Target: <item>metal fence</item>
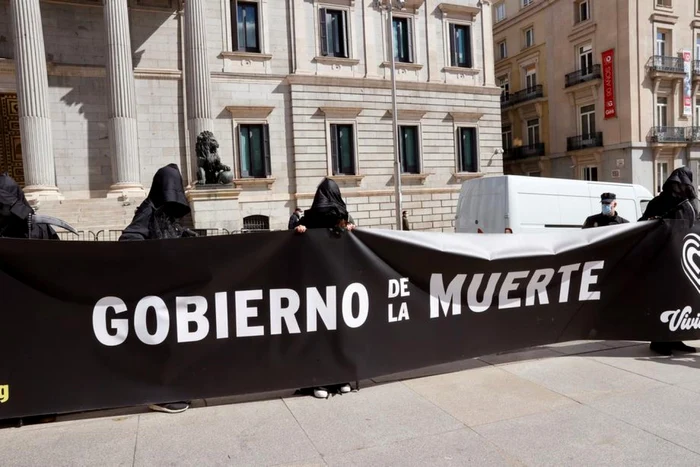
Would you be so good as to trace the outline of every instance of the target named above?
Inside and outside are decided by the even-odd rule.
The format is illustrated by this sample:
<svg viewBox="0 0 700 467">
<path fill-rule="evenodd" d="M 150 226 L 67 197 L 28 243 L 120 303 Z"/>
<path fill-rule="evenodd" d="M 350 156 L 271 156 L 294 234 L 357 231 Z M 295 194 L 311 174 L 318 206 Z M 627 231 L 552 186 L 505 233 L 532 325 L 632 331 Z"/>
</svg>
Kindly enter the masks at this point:
<svg viewBox="0 0 700 467">
<path fill-rule="evenodd" d="M 118 241 L 123 231 L 121 230 L 110 230 L 86 231 L 80 230 L 77 235 L 64 231 L 56 232 L 61 240 L 70 241 Z M 269 232 L 269 229 L 248 229 L 234 230 L 230 231 L 222 228 L 223 229 L 191 229 L 200 236 L 213 236 L 230 235 L 251 233 L 260 232 Z"/>
</svg>

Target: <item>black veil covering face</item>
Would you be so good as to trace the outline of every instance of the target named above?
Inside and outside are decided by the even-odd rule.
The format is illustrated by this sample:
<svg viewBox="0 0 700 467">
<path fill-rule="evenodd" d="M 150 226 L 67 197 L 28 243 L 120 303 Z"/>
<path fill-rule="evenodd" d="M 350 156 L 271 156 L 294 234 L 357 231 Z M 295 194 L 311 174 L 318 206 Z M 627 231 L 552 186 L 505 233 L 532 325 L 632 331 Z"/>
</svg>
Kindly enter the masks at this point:
<svg viewBox="0 0 700 467">
<path fill-rule="evenodd" d="M 7 173 L 0 175 L 0 238 L 30 238 L 29 231 L 29 217 L 35 214 L 34 210 L 30 205 L 25 196 L 23 191 L 15 181 Z M 43 223 L 32 223 L 31 239 L 52 239 L 57 240 L 58 236 L 51 226 Z"/>
<path fill-rule="evenodd" d="M 195 233 L 182 227 L 177 221 L 191 212 L 184 190 L 182 178 L 177 164 L 170 164 L 158 170 L 154 176 L 152 185 L 148 196 L 137 209 L 131 224 L 125 229 L 119 240 L 120 241 L 178 238 L 197 235 Z"/>
<path fill-rule="evenodd" d="M 693 175 L 691 170 L 687 167 L 682 167 L 673 171 L 664 183 L 661 193 L 649 202 L 644 214 L 640 220 L 647 220 L 653 218 L 679 219 L 688 220 L 691 227 L 698 215 L 698 204 L 697 193 L 693 183 Z"/>
<path fill-rule="evenodd" d="M 308 228 L 336 228 L 341 221 L 349 221 L 350 219 L 345 202 L 343 201 L 340 190 L 336 182 L 326 178 L 318 187 L 311 208 L 305 211 L 300 223 Z"/>
</svg>

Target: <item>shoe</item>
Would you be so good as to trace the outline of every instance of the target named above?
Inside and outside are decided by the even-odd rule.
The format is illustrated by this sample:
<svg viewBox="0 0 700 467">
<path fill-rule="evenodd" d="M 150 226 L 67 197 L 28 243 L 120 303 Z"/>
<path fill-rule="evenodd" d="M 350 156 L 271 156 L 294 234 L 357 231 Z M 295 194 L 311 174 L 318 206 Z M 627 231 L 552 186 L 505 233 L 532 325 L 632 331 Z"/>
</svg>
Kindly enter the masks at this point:
<svg viewBox="0 0 700 467">
<path fill-rule="evenodd" d="M 678 341 L 679 342 L 673 342 L 670 347 L 673 350 L 682 352 L 693 353 L 697 352 L 697 349 L 693 347 L 687 345 L 682 342 Z"/>
<path fill-rule="evenodd" d="M 671 356 L 672 352 L 671 345 L 666 342 L 652 342 L 649 347 L 651 351 L 661 355 L 667 356 Z"/>
<path fill-rule="evenodd" d="M 347 383 L 346 383 L 342 385 L 338 389 L 341 394 L 345 394 L 351 392 L 352 390 L 351 386 Z"/>
<path fill-rule="evenodd" d="M 180 413 L 186 411 L 190 406 L 189 402 L 177 402 L 173 403 L 155 404 L 149 406 L 149 409 L 153 411 L 168 413 Z"/>
<path fill-rule="evenodd" d="M 314 388 L 313 393 L 314 397 L 321 399 L 327 399 L 329 394 L 327 389 L 322 387 L 317 387 L 319 388 Z"/>
</svg>

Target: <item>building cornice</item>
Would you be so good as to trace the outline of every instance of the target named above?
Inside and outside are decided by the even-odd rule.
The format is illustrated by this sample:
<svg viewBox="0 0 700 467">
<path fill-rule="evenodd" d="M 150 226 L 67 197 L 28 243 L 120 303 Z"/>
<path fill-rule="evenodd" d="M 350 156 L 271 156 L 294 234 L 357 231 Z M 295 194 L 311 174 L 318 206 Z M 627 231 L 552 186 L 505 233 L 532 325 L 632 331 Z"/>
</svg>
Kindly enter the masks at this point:
<svg viewBox="0 0 700 467">
<path fill-rule="evenodd" d="M 287 83 L 291 85 L 305 85 L 362 88 L 383 89 L 391 89 L 391 80 L 360 78 L 345 78 L 315 75 L 307 75 L 291 74 L 286 77 Z M 401 81 L 397 81 L 396 85 L 397 89 L 406 90 L 422 91 L 445 92 L 454 92 L 466 94 L 491 95 L 493 96 L 500 95 L 501 91 L 500 87 L 494 86 L 475 86 L 420 82 Z"/>
</svg>

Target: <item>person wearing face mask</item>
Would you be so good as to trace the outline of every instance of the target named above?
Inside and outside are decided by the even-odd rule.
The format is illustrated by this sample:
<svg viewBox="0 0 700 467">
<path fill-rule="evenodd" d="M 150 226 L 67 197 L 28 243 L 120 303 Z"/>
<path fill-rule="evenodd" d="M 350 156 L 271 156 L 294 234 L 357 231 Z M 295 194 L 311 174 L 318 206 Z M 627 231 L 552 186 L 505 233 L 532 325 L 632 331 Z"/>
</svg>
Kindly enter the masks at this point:
<svg viewBox="0 0 700 467">
<path fill-rule="evenodd" d="M 628 223 L 629 221 L 623 218 L 617 214 L 616 209 L 617 205 L 616 196 L 614 193 L 603 193 L 601 196 L 601 207 L 602 205 L 601 213 L 588 217 L 585 222 L 582 228 L 586 229 L 587 228 L 602 227 L 611 225 Z"/>
</svg>

